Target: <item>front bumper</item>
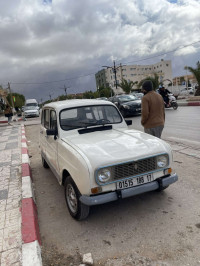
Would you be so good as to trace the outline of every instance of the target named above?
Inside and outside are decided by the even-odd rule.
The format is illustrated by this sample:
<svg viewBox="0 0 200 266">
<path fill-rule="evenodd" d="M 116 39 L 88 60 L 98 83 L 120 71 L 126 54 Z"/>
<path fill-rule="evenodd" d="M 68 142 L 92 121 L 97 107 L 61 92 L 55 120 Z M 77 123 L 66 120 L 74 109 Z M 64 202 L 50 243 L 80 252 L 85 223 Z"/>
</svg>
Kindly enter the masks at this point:
<svg viewBox="0 0 200 266">
<path fill-rule="evenodd" d="M 99 195 L 93 196 L 86 196 L 82 195 L 79 200 L 84 204 L 90 206 L 102 204 L 113 201 L 117 200 L 119 198 L 125 198 L 133 196 L 147 192 L 153 191 L 163 187 L 165 187 L 171 184 L 176 182 L 178 179 L 177 173 L 169 176 L 157 179 L 152 182 L 144 184 L 139 186 L 128 188 L 123 190 L 115 191 Z"/>
<path fill-rule="evenodd" d="M 31 114 L 28 113 L 23 115 L 26 117 L 39 117 L 39 114 L 37 113 L 29 113 Z"/>
<path fill-rule="evenodd" d="M 128 109 L 124 109 L 124 111 L 125 111 L 127 115 L 131 115 L 141 113 L 141 107 L 137 107 L 137 108 Z"/>
</svg>

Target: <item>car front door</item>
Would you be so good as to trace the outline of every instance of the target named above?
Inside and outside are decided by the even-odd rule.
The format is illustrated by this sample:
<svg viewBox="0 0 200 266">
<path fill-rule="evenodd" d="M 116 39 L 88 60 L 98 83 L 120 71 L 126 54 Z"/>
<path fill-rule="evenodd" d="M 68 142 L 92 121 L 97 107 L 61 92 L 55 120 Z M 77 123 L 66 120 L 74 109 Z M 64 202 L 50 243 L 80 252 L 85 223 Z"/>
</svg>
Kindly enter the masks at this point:
<svg viewBox="0 0 200 266">
<path fill-rule="evenodd" d="M 57 134 L 55 135 L 46 135 L 46 153 L 49 163 L 51 167 L 52 171 L 55 171 L 55 176 L 58 172 L 58 165 L 57 158 L 58 150 L 57 152 L 58 144 L 58 136 Z M 49 112 L 49 129 L 51 130 L 58 131 L 57 122 L 56 112 L 54 109 L 50 109 Z"/>
</svg>

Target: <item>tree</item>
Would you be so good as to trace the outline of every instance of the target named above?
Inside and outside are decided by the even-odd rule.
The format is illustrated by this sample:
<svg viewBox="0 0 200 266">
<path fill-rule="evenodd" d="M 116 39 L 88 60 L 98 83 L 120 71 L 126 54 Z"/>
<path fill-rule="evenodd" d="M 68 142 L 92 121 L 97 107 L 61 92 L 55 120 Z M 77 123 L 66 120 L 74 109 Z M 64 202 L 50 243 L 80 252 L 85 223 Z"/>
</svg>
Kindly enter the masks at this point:
<svg viewBox="0 0 200 266">
<path fill-rule="evenodd" d="M 195 77 L 197 81 L 198 87 L 197 85 L 197 89 L 195 93 L 195 96 L 200 96 L 200 63 L 198 60 L 197 65 L 197 66 L 198 67 L 194 68 L 187 66 L 186 65 L 184 69 L 189 70 Z"/>
<path fill-rule="evenodd" d="M 122 82 L 119 84 L 117 85 L 122 88 L 122 90 L 127 94 L 131 94 L 129 93 L 133 90 L 133 86 L 138 83 L 137 82 L 136 80 L 136 82 L 130 81 L 125 80 L 127 79 L 122 79 Z"/>
<path fill-rule="evenodd" d="M 16 93 L 12 93 L 14 106 L 15 107 L 22 108 L 20 107 L 24 106 L 25 102 L 25 98 L 24 95 Z M 7 99 L 7 100 L 12 107 L 12 105 L 11 94 L 8 94 Z"/>
<path fill-rule="evenodd" d="M 83 98 L 86 99 L 91 99 L 95 98 L 94 95 L 94 91 L 93 93 L 90 89 L 90 91 L 87 91 L 83 93 Z"/>
<path fill-rule="evenodd" d="M 160 85 L 159 81 L 159 77 L 156 72 L 155 74 L 154 72 L 154 77 L 149 76 L 139 82 L 138 87 L 138 89 L 141 87 L 144 81 L 148 80 L 152 81 L 153 85 L 153 89 L 156 90 L 159 88 L 159 83 Z"/>
<path fill-rule="evenodd" d="M 113 88 L 108 87 L 100 86 L 97 91 L 98 91 L 98 94 L 100 94 L 96 97 L 94 98 L 103 97 L 107 97 L 108 98 L 112 96 L 113 94 L 114 96 L 114 93 L 112 89 Z"/>
</svg>

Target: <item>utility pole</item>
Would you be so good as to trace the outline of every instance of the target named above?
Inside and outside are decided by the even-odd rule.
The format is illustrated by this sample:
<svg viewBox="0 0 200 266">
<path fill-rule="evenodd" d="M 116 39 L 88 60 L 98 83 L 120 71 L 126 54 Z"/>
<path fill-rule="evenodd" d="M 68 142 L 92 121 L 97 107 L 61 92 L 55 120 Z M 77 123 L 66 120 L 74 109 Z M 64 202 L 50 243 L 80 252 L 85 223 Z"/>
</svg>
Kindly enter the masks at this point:
<svg viewBox="0 0 200 266">
<path fill-rule="evenodd" d="M 107 66 L 103 66 L 101 67 L 111 68 L 113 70 L 114 74 L 115 84 L 116 92 L 117 94 L 117 69 L 120 68 L 121 68 L 121 76 L 122 74 L 122 67 L 121 63 L 120 66 L 116 67 L 115 62 L 115 60 L 113 60 L 113 67 Z"/>
<path fill-rule="evenodd" d="M 71 87 L 70 86 L 66 87 L 64 84 L 64 88 L 61 89 L 64 89 L 65 93 L 66 97 L 67 95 L 67 89 Z"/>
<path fill-rule="evenodd" d="M 115 59 L 114 61 L 114 65 L 113 69 L 115 77 L 115 82 L 116 92 L 117 90 L 117 75 L 116 74 L 117 70 L 115 64 Z"/>
</svg>

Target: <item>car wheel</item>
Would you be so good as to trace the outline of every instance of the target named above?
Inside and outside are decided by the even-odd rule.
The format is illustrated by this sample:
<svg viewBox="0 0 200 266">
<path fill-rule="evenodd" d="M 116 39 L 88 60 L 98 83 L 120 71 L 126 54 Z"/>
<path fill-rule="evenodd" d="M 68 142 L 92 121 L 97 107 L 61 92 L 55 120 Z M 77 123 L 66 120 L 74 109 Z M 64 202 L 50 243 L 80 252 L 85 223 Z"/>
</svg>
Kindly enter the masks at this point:
<svg viewBox="0 0 200 266">
<path fill-rule="evenodd" d="M 42 156 L 42 164 L 44 168 L 48 169 L 49 167 L 49 166 L 44 158 Z"/>
<path fill-rule="evenodd" d="M 178 104 L 176 102 L 172 104 L 173 109 L 176 110 L 177 110 L 178 106 Z"/>
<path fill-rule="evenodd" d="M 81 194 L 73 181 L 71 177 L 68 177 L 65 182 L 64 190 L 65 192 L 65 197 L 68 209 L 71 216 L 77 220 L 82 220 L 86 218 L 89 214 L 90 207 L 82 203 L 79 199 Z"/>
</svg>

